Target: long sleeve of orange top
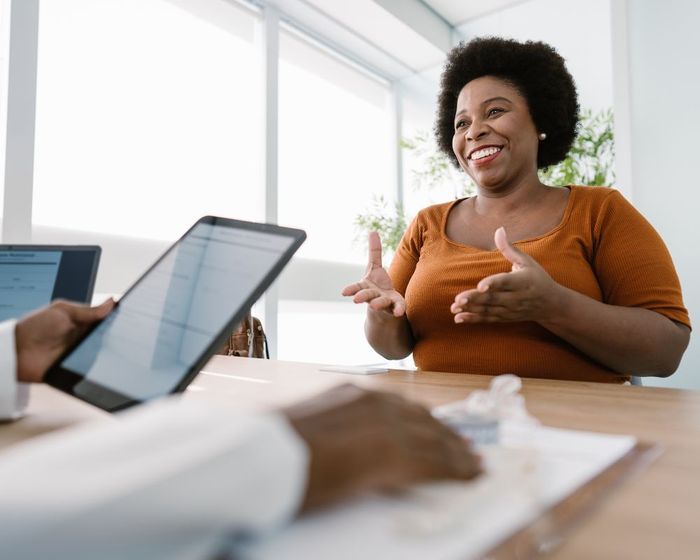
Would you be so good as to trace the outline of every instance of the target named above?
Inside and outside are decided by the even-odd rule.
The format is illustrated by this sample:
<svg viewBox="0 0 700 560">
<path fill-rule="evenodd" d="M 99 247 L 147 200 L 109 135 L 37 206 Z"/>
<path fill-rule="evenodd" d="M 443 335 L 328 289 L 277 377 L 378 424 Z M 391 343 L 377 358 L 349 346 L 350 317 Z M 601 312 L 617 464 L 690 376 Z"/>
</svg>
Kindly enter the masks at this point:
<svg viewBox="0 0 700 560">
<path fill-rule="evenodd" d="M 497 251 L 486 251 L 452 241 L 444 234 L 448 213 L 459 201 L 428 207 L 420 212 L 405 233 L 389 270 L 395 288 L 406 297 L 408 319 L 416 341 L 413 354 L 416 365 L 425 370 L 495 375 L 510 372 L 521 376 L 611 382 L 622 382 L 627 378 L 596 362 L 535 322 L 479 324 L 455 324 L 449 308 L 457 293 L 475 286 L 483 277 L 510 270 L 510 263 Z M 559 283 L 603 303 L 649 309 L 690 327 L 689 317 L 683 303 L 680 284 L 669 253 L 657 232 L 617 191 L 603 187 L 573 187 L 561 223 L 547 234 L 515 243 L 518 248 L 532 256 Z"/>
</svg>

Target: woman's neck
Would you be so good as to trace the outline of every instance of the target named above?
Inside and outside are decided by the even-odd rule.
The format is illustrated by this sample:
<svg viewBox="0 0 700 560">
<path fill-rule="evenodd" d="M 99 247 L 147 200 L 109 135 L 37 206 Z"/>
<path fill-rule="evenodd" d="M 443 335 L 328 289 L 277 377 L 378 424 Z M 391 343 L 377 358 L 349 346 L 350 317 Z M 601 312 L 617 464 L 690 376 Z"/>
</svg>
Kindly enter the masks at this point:
<svg viewBox="0 0 700 560">
<path fill-rule="evenodd" d="M 473 208 L 478 215 L 507 215 L 516 212 L 521 212 L 525 209 L 540 202 L 549 193 L 549 187 L 540 182 L 536 175 L 535 177 L 525 180 L 502 189 L 485 188 L 477 186 L 477 194 L 473 199 Z"/>
</svg>

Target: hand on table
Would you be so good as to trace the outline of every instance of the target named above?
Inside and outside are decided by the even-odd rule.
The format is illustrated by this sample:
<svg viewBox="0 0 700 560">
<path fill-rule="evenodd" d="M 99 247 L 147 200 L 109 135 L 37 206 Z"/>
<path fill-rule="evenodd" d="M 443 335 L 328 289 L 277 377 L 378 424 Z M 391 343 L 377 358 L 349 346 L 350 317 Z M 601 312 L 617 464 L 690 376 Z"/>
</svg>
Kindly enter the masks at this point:
<svg viewBox="0 0 700 560">
<path fill-rule="evenodd" d="M 548 321 L 556 311 L 556 299 L 559 286 L 533 258 L 511 245 L 507 238 L 505 229 L 501 227 L 495 231 L 495 243 L 500 252 L 512 263 L 511 272 L 496 274 L 482 279 L 475 288 L 459 293 L 450 308 L 456 323 L 510 322 L 525 321 Z"/>
<path fill-rule="evenodd" d="M 24 317 L 17 322 L 15 330 L 15 338 L 17 353 L 17 377 L 20 382 L 41 382 L 44 374 L 49 366 L 82 334 L 95 322 L 104 318 L 112 309 L 115 303 L 111 298 L 99 306 L 93 307 L 62 301 L 56 301 L 49 306 Z"/>
<path fill-rule="evenodd" d="M 353 296 L 353 303 L 367 303 L 372 310 L 385 312 L 395 317 L 399 317 L 405 314 L 406 305 L 403 296 L 394 289 L 389 275 L 382 265 L 382 250 L 381 241 L 377 232 L 370 232 L 369 237 L 369 255 L 368 264 L 364 276 L 359 282 L 346 286 L 342 291 L 342 296 Z"/>
<path fill-rule="evenodd" d="M 423 407 L 394 394 L 365 390 L 353 385 L 342 385 L 285 410 L 288 420 L 310 447 L 311 457 L 304 509 L 326 504 L 363 491 L 399 488 L 414 482 L 436 479 L 471 479 L 480 473 L 480 459 L 470 449 L 469 443 L 438 421 Z"/>
</svg>

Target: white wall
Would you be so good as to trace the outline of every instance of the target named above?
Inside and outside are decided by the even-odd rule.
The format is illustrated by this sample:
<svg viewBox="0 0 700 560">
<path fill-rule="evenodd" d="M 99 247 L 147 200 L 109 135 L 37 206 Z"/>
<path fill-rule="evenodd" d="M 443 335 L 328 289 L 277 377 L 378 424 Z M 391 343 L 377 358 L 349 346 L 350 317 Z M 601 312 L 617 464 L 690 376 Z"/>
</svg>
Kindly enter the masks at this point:
<svg viewBox="0 0 700 560">
<path fill-rule="evenodd" d="M 568 67 L 576 82 L 582 107 L 598 110 L 613 107 L 613 91 L 611 41 L 610 0 L 530 0 L 467 22 L 458 27 L 455 38 L 469 40 L 478 36 L 500 36 L 522 40 L 537 40 L 549 43 L 565 58 Z M 442 62 L 436 66 L 403 79 L 401 83 L 407 97 L 404 110 L 408 128 L 432 128 L 432 124 L 442 68 Z"/>
<path fill-rule="evenodd" d="M 553 46 L 565 58 L 568 68 L 576 81 L 581 107 L 597 110 L 611 107 L 613 103 L 610 20 L 610 0 L 531 0 L 468 22 L 459 27 L 459 31 L 468 39 L 480 36 L 492 35 L 524 40 L 543 41 Z"/>
<path fill-rule="evenodd" d="M 647 0 L 627 2 L 627 19 L 631 122 L 632 186 L 634 204 L 655 226 L 666 242 L 672 254 L 682 283 L 685 301 L 692 319 L 700 317 L 700 228 L 698 224 L 698 209 L 700 205 L 700 185 L 698 165 L 700 118 L 700 65 L 697 57 L 700 52 L 700 36 L 697 31 L 697 24 L 700 20 L 700 3 L 695 0 Z M 692 340 L 678 372 L 667 380 L 648 380 L 645 384 L 700 389 L 700 342 Z"/>
<path fill-rule="evenodd" d="M 171 243 L 169 242 L 100 233 L 92 233 L 64 228 L 33 226 L 31 243 L 40 244 L 98 244 L 102 249 L 102 255 L 95 286 L 95 293 L 122 294 L 149 267 L 164 253 Z M 278 281 L 281 299 L 324 302 L 349 303 L 339 294 L 342 286 L 361 276 L 365 266 L 345 263 L 336 263 L 310 259 L 294 258 L 281 275 Z M 315 281 L 309 279 L 320 279 Z"/>
</svg>

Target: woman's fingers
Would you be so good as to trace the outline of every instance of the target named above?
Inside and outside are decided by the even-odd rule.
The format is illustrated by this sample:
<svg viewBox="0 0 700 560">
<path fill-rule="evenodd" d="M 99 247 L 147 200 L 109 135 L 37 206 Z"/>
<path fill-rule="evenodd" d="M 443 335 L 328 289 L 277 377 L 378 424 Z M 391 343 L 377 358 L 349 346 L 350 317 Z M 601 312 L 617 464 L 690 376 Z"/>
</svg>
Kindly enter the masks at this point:
<svg viewBox="0 0 700 560">
<path fill-rule="evenodd" d="M 370 307 L 376 311 L 383 310 L 387 310 L 391 309 L 392 313 L 395 317 L 401 317 L 405 312 L 405 303 L 403 299 L 399 297 L 394 297 L 384 294 L 375 298 L 368 302 Z"/>
<path fill-rule="evenodd" d="M 530 256 L 518 249 L 509 242 L 505 229 L 501 227 L 496 230 L 494 237 L 494 241 L 496 246 L 506 259 L 511 262 L 514 270 L 519 270 L 531 264 L 533 260 Z"/>
<path fill-rule="evenodd" d="M 349 285 L 344 288 L 341 293 L 344 296 L 356 296 L 352 299 L 357 303 L 362 303 L 368 301 L 374 297 L 378 297 L 383 291 L 383 290 L 371 282 L 365 279 Z M 368 294 L 374 294 L 369 299 L 367 298 Z"/>
<path fill-rule="evenodd" d="M 373 309 L 378 310 L 385 309 L 393 306 L 393 302 L 388 296 L 384 295 L 380 295 L 368 301 L 369 306 Z"/>
<path fill-rule="evenodd" d="M 378 298 L 390 297 L 391 301 L 388 305 L 383 298 L 374 304 L 382 307 L 390 305 L 394 305 L 394 298 L 388 294 L 394 291 L 392 285 L 391 280 L 382 264 L 382 247 L 380 238 L 377 232 L 370 232 L 368 236 L 368 262 L 365 276 L 358 282 L 345 286 L 340 293 L 345 297 L 352 296 L 355 303 L 363 303 L 372 301 Z"/>
<path fill-rule="evenodd" d="M 372 287 L 364 288 L 359 291 L 354 295 L 353 300 L 354 303 L 367 303 L 372 301 L 383 296 L 383 293 L 379 289 Z"/>
<path fill-rule="evenodd" d="M 390 311 L 396 318 L 405 314 L 405 301 L 397 294 L 388 294 L 382 291 L 370 290 L 362 290 L 352 299 L 356 303 L 368 303 L 369 307 L 376 311 Z"/>
<path fill-rule="evenodd" d="M 393 314 L 396 318 L 404 315 L 406 311 L 406 307 L 405 300 L 400 297 L 396 297 L 393 303 Z"/>
<path fill-rule="evenodd" d="M 377 232 L 370 232 L 368 235 L 368 267 L 370 270 L 374 268 L 382 268 L 382 249 L 381 240 Z"/>
<path fill-rule="evenodd" d="M 516 272 L 501 273 L 486 277 L 479 282 L 476 289 L 479 292 L 496 291 L 494 290 L 505 291 L 514 291 L 522 288 L 526 281 L 526 279 L 523 274 Z"/>
<path fill-rule="evenodd" d="M 392 289 L 387 289 L 377 285 L 366 277 L 365 279 L 347 286 L 341 291 L 342 295 L 348 297 L 352 296 L 354 303 L 358 304 L 367 303 L 374 310 L 378 310 L 390 311 L 395 317 L 399 317 L 405 314 L 405 301 L 399 293 Z"/>
<path fill-rule="evenodd" d="M 516 292 L 527 288 L 528 279 L 524 277 L 525 275 L 517 273 L 503 273 L 490 276 L 481 280 L 476 288 L 464 291 L 456 295 L 454 304 L 459 305 L 466 305 L 468 301 L 487 301 L 495 294 L 507 292 Z"/>
<path fill-rule="evenodd" d="M 520 294 L 516 295 L 507 294 L 496 297 L 491 301 L 483 303 L 470 302 L 464 305 L 452 304 L 450 309 L 454 316 L 454 321 L 458 323 L 495 322 L 534 321 L 540 312 L 541 306 L 536 299 L 525 297 Z"/>
<path fill-rule="evenodd" d="M 353 296 L 362 289 L 362 285 L 360 282 L 356 282 L 345 287 L 343 289 L 341 292 L 341 295 L 346 296 Z"/>
<path fill-rule="evenodd" d="M 527 320 L 520 313 L 501 307 L 492 307 L 480 312 L 466 312 L 455 314 L 454 319 L 454 323 L 477 323 L 514 322 Z"/>
<path fill-rule="evenodd" d="M 450 307 L 450 311 L 455 315 L 454 319 L 456 323 L 469 322 L 484 322 L 530 320 L 530 313 L 536 306 L 525 292 L 500 292 L 494 291 L 480 292 L 475 290 L 459 294 Z"/>
<path fill-rule="evenodd" d="M 521 310 L 527 307 L 527 303 L 529 300 L 529 296 L 522 292 L 490 292 L 484 293 L 475 293 L 466 298 L 466 303 L 464 299 L 460 299 L 461 303 L 454 302 L 450 308 L 452 313 L 457 313 L 464 311 L 478 312 L 488 307 L 504 307 L 516 310 Z"/>
<path fill-rule="evenodd" d="M 373 287 L 363 289 L 356 293 L 353 299 L 353 303 L 367 303 L 375 310 L 385 309 L 394 306 L 396 300 L 384 291 Z"/>
</svg>

